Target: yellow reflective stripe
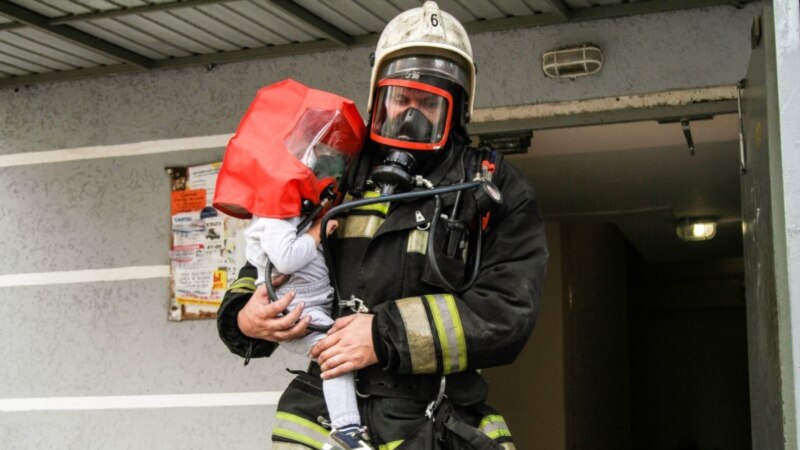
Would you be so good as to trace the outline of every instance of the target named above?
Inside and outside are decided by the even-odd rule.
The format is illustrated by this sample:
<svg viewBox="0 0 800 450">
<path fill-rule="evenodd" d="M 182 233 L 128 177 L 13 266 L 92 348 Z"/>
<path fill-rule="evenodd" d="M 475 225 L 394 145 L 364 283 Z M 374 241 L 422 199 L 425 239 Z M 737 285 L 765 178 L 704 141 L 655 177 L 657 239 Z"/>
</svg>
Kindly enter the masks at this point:
<svg viewBox="0 0 800 450">
<path fill-rule="evenodd" d="M 397 440 L 399 441 L 388 442 L 390 443 L 380 445 L 378 450 L 393 450 L 399 446 L 405 441 L 401 440 Z"/>
<path fill-rule="evenodd" d="M 293 414 L 281 411 L 277 411 L 275 417 L 278 420 L 283 420 L 294 423 L 301 426 L 309 429 L 325 437 L 329 434 L 329 431 L 320 425 L 312 421 L 300 416 Z"/>
<path fill-rule="evenodd" d="M 502 437 L 511 437 L 511 434 L 509 430 L 495 430 L 485 434 L 492 439 L 496 439 Z"/>
<path fill-rule="evenodd" d="M 249 293 L 247 294 L 254 292 L 254 289 L 246 289 L 240 288 L 237 288 L 233 289 L 229 289 L 228 292 L 237 293 Z"/>
<path fill-rule="evenodd" d="M 429 304 L 433 319 L 437 332 L 442 353 L 443 367 L 443 373 L 450 373 L 452 368 L 450 361 L 450 347 L 447 332 L 444 324 L 435 298 L 427 295 L 425 297 Z"/>
<path fill-rule="evenodd" d="M 443 295 L 431 295 L 425 296 L 429 304 L 432 314 L 442 352 L 443 373 L 447 374 L 466 370 L 467 363 L 466 344 L 463 328 L 453 295 L 445 294 Z"/>
<path fill-rule="evenodd" d="M 512 437 L 504 418 L 500 415 L 490 415 L 483 418 L 479 425 L 478 429 L 492 439 L 496 439 L 502 437 Z"/>
<path fill-rule="evenodd" d="M 385 215 L 383 216 L 387 215 L 389 207 L 389 202 L 383 202 L 385 203 L 380 203 L 365 205 L 358 207 L 354 208 L 354 210 L 367 211 L 375 211 Z"/>
<path fill-rule="evenodd" d="M 407 253 L 419 253 L 425 255 L 427 250 L 428 232 L 427 230 L 422 230 L 414 229 L 409 232 L 407 244 Z"/>
<path fill-rule="evenodd" d="M 238 289 L 253 291 L 255 290 L 255 278 L 247 277 L 243 277 L 238 279 L 230 286 L 229 290 Z"/>
<path fill-rule="evenodd" d="M 352 215 L 339 220 L 340 224 L 335 231 L 335 236 L 338 238 L 372 238 L 386 219 L 376 216 L 368 216 Z"/>
<path fill-rule="evenodd" d="M 501 444 L 504 450 L 516 450 L 516 448 L 513 442 L 505 442 Z"/>
<path fill-rule="evenodd" d="M 278 411 L 275 416 L 276 420 L 275 426 L 273 427 L 272 434 L 278 436 L 293 440 L 311 446 L 316 449 L 321 449 L 328 436 L 328 431 L 318 424 L 300 416 L 282 411 Z"/>
<path fill-rule="evenodd" d="M 272 430 L 272 434 L 278 436 L 297 441 L 310 446 L 315 449 L 320 450 L 322 449 L 324 444 L 309 437 L 300 433 L 280 428 L 275 428 Z"/>
<path fill-rule="evenodd" d="M 457 308 L 455 300 L 453 296 L 447 293 L 445 297 L 456 337 L 456 342 L 458 353 L 458 371 L 464 371 L 467 367 L 467 354 L 466 341 L 463 326 Z"/>
<path fill-rule="evenodd" d="M 413 373 L 436 373 L 436 359 L 432 331 L 430 325 L 421 297 L 411 297 L 397 300 L 396 304 L 401 316 L 405 328 Z"/>
<path fill-rule="evenodd" d="M 279 441 L 272 441 L 272 450 L 308 450 L 308 447 L 299 444 L 287 442 Z"/>
<path fill-rule="evenodd" d="M 505 425 L 505 421 L 503 417 L 498 414 L 493 415 L 485 416 L 481 421 L 478 428 L 481 429 L 493 423 L 501 423 Z"/>
<path fill-rule="evenodd" d="M 354 208 L 354 210 L 365 211 L 375 211 L 380 213 L 384 215 L 388 215 L 389 203 L 387 202 L 366 205 Z M 380 196 L 380 193 L 376 191 L 365 191 L 362 197 L 363 199 L 376 198 Z M 345 197 L 344 202 L 349 202 L 355 199 L 348 193 Z"/>
</svg>

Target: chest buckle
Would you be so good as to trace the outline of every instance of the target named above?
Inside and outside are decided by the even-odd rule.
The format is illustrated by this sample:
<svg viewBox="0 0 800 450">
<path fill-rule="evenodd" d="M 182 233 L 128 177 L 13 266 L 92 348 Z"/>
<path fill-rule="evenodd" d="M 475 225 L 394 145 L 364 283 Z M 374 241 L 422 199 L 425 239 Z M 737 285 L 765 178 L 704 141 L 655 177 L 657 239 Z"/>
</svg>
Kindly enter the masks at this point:
<svg viewBox="0 0 800 450">
<path fill-rule="evenodd" d="M 363 300 L 353 296 L 348 300 L 342 300 L 338 303 L 340 308 L 349 308 L 352 312 L 357 313 L 369 313 L 369 308 L 365 304 Z"/>
</svg>

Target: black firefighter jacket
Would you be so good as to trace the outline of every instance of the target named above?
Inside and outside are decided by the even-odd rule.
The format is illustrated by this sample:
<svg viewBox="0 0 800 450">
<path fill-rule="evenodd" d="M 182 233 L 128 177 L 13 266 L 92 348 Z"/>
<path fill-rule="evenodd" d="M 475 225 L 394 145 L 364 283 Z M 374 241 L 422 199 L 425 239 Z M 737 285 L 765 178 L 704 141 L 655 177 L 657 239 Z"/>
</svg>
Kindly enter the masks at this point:
<svg viewBox="0 0 800 450">
<path fill-rule="evenodd" d="M 503 417 L 485 404 L 487 385 L 475 370 L 513 362 L 530 336 L 539 311 L 543 280 L 548 257 L 542 215 L 533 190 L 515 168 L 501 160 L 492 180 L 502 191 L 503 203 L 490 214 L 482 239 L 480 266 L 476 282 L 464 292 L 448 292 L 437 279 L 428 260 L 426 244 L 435 205 L 432 197 L 407 203 L 369 205 L 349 211 L 341 218 L 330 246 L 341 300 L 353 297 L 363 300 L 373 317 L 373 339 L 379 363 L 358 373 L 358 391 L 370 395 L 358 403 L 376 449 L 473 448 L 515 448 Z M 323 419 L 327 414 L 313 363 L 311 374 L 301 373 L 289 386 L 278 407 L 273 438 L 283 448 L 321 448 L 326 439 Z M 218 314 L 219 335 L 232 352 L 247 358 L 269 356 L 276 347 L 273 343 L 251 339 L 239 332 L 235 317 L 254 290 L 255 269 L 248 264 L 228 292 Z M 470 261 L 464 262 L 464 251 L 452 257 L 444 254 L 447 239 L 457 239 L 449 232 L 444 220 L 439 220 L 434 241 L 439 269 L 453 287 L 459 285 L 470 273 Z M 455 183 L 464 176 L 465 164 L 476 163 L 453 151 L 428 178 L 438 187 Z M 447 398 L 441 410 L 449 413 L 437 422 L 425 417 L 425 410 L 438 391 L 441 376 L 446 374 Z M 458 217 L 474 217 L 475 206 L 470 195 L 464 194 Z M 450 215 L 456 194 L 445 194 L 441 213 Z M 472 221 L 468 226 L 481 227 L 480 222 Z M 366 198 L 378 193 L 365 192 Z M 479 436 L 469 434 L 478 429 Z"/>
</svg>

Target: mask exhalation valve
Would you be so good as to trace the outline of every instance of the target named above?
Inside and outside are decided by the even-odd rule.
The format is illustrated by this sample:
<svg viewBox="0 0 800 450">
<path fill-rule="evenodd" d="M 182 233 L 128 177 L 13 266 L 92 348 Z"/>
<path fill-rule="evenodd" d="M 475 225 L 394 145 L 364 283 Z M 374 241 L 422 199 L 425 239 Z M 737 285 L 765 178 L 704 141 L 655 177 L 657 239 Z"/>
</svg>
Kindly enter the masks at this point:
<svg viewBox="0 0 800 450">
<path fill-rule="evenodd" d="M 380 195 L 390 195 L 398 191 L 409 191 L 414 185 L 414 174 L 416 170 L 416 162 L 413 156 L 407 152 L 400 150 L 392 149 L 381 164 L 373 169 L 371 176 L 372 181 L 380 188 Z"/>
</svg>

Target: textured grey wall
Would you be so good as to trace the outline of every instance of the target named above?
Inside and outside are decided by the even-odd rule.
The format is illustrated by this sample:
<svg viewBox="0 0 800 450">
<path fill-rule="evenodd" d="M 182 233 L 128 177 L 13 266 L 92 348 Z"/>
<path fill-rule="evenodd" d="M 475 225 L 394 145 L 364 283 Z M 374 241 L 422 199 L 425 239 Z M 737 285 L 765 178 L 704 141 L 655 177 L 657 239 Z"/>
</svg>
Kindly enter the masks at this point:
<svg viewBox="0 0 800 450">
<path fill-rule="evenodd" d="M 304 360 L 283 354 L 245 368 L 219 344 L 213 322 L 167 323 L 167 283 L 164 279 L 52 286 L 0 288 L 0 312 L 6 319 L 0 330 L 0 398 L 170 394 L 282 390 L 288 379 L 282 367 L 300 367 Z M 748 60 L 750 19 L 758 5 L 739 10 L 722 7 L 525 30 L 481 34 L 472 37 L 480 73 L 476 106 L 489 107 L 650 92 L 670 89 L 732 84 L 743 77 Z M 0 155 L 232 132 L 258 87 L 290 76 L 318 88 L 333 90 L 365 105 L 368 86 L 367 47 L 327 53 L 223 65 L 209 71 L 197 68 L 73 81 L 0 90 Z M 218 160 L 222 149 L 87 161 L 0 168 L 0 275 L 69 270 L 167 264 L 169 187 L 163 168 Z M 271 421 L 271 407 L 10 413 L 0 414 L 0 435 L 15 448 L 222 448 L 263 448 Z M 542 51 L 585 41 L 592 41 L 605 49 L 607 65 L 597 77 L 573 81 L 545 80 L 538 67 Z"/>
<path fill-rule="evenodd" d="M 785 267 L 781 271 L 786 280 L 784 306 L 791 313 L 783 315 L 781 324 L 786 331 L 780 336 L 785 358 L 781 369 L 787 394 L 792 400 L 785 403 L 793 409 L 786 419 L 787 424 L 784 430 L 787 444 L 797 446 L 800 439 L 800 390 L 798 386 L 800 375 L 797 369 L 800 357 L 797 352 L 800 347 L 800 314 L 797 309 L 800 299 L 800 126 L 800 99 L 797 94 L 800 90 L 800 80 L 797 75 L 800 71 L 800 3 L 792 0 L 774 0 L 775 35 L 780 37 L 777 41 L 776 55 L 778 100 L 780 111 L 780 137 L 782 176 L 783 212 L 783 229 L 786 241 Z"/>
<path fill-rule="evenodd" d="M 728 6 L 504 32 L 477 34 L 471 38 L 479 71 L 476 106 L 481 108 L 611 96 L 685 88 L 734 84 L 744 76 L 747 64 L 750 20 L 760 5 L 752 4 L 741 10 Z M 151 139 L 231 133 L 258 88 L 287 77 L 352 98 L 363 108 L 368 94 L 368 56 L 372 49 L 366 46 L 340 51 L 224 65 L 208 70 L 196 68 L 37 85 L 26 88 L 0 90 L 0 154 L 37 150 L 132 142 Z M 541 52 L 566 45 L 587 42 L 593 42 L 605 50 L 606 65 L 598 75 L 573 81 L 546 80 L 540 69 Z"/>
</svg>

